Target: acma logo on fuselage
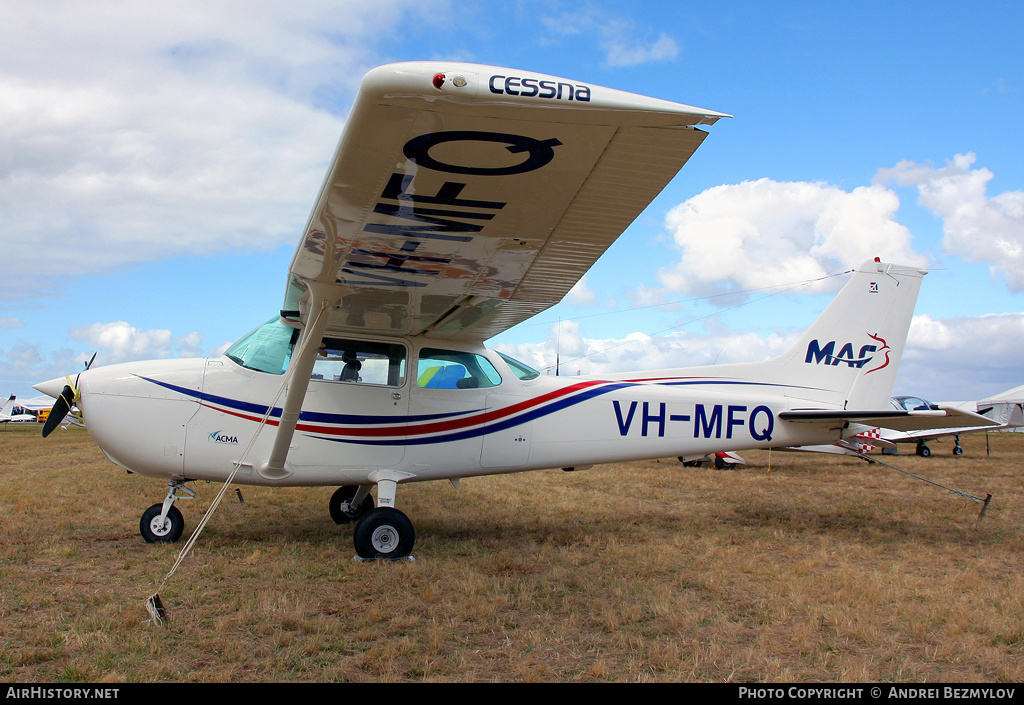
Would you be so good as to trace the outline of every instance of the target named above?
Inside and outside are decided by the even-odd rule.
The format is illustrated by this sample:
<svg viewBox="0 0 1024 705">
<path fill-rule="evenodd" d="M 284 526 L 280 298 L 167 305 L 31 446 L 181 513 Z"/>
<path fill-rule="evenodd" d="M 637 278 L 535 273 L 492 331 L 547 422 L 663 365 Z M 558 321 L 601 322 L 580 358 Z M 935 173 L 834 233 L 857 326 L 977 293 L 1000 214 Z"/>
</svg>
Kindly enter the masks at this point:
<svg viewBox="0 0 1024 705">
<path fill-rule="evenodd" d="M 215 443 L 237 445 L 238 441 L 237 436 L 229 435 L 223 431 L 220 430 L 209 434 L 210 441 Z"/>
</svg>

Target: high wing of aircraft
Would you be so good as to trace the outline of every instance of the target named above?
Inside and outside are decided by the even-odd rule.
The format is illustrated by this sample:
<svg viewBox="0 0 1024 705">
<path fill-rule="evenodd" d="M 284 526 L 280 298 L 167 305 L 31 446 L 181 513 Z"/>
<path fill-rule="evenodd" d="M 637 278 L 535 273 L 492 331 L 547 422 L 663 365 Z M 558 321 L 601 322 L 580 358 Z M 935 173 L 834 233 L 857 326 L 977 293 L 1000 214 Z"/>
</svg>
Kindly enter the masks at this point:
<svg viewBox="0 0 1024 705">
<path fill-rule="evenodd" d="M 673 456 L 698 457 L 721 450 L 829 443 L 841 438 L 849 421 L 879 414 L 907 420 L 925 412 L 888 410 L 888 401 L 924 271 L 873 260 L 862 264 L 818 320 L 788 353 L 767 362 L 585 378 L 549 377 L 485 347 L 483 341 L 557 302 L 683 166 L 707 135 L 697 127 L 714 123 L 726 114 L 524 71 L 468 64 L 417 62 L 375 68 L 364 79 L 331 166 L 290 265 L 282 310 L 216 358 L 137 362 L 93 368 L 36 386 L 58 400 L 42 433 L 50 432 L 75 403 L 107 458 L 132 472 L 169 481 L 166 497 L 143 513 L 139 531 L 147 541 L 176 541 L 185 523 L 175 503 L 195 494 L 185 483 L 202 480 L 273 486 L 336 486 L 328 510 L 336 523 L 356 522 L 352 538 L 358 557 L 397 558 L 409 555 L 416 541 L 412 521 L 396 507 L 400 484 L 465 477 Z"/>
</svg>

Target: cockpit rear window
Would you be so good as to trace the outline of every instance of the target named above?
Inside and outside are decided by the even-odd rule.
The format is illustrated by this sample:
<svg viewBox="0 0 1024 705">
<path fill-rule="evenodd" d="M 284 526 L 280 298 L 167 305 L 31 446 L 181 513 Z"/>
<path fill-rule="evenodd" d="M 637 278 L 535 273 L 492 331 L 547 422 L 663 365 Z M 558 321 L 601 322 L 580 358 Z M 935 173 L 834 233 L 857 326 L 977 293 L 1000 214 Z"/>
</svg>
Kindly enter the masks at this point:
<svg viewBox="0 0 1024 705">
<path fill-rule="evenodd" d="M 450 350 L 423 348 L 419 354 L 417 377 L 417 385 L 422 388 L 433 389 L 474 389 L 495 387 L 501 384 L 501 377 L 490 361 L 478 354 Z"/>
<path fill-rule="evenodd" d="M 513 358 L 499 352 L 498 353 L 510 368 L 515 375 L 521 380 L 531 380 L 540 376 L 540 372 Z"/>
</svg>

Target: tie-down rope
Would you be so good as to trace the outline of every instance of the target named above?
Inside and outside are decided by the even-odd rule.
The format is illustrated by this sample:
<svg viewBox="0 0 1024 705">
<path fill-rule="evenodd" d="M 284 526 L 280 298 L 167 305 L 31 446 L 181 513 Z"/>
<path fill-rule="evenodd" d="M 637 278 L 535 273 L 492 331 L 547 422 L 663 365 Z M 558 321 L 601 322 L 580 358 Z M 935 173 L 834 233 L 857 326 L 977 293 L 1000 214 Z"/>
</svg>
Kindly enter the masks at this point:
<svg viewBox="0 0 1024 705">
<path fill-rule="evenodd" d="M 289 364 L 280 388 L 262 418 L 252 438 L 238 460 L 194 532 L 182 548 L 174 564 L 167 574 L 163 577 L 156 590 L 146 601 L 146 607 L 154 623 L 161 623 L 166 617 L 166 613 L 158 593 L 174 574 L 194 546 L 207 523 L 225 495 L 235 476 L 254 446 L 257 439 L 275 408 L 280 397 L 289 383 L 295 367 Z M 307 326 L 306 331 L 315 330 L 320 318 L 328 307 L 328 301 L 323 301 L 312 326 Z M 310 336 L 305 334 L 297 356 L 301 358 L 310 342 Z"/>
</svg>

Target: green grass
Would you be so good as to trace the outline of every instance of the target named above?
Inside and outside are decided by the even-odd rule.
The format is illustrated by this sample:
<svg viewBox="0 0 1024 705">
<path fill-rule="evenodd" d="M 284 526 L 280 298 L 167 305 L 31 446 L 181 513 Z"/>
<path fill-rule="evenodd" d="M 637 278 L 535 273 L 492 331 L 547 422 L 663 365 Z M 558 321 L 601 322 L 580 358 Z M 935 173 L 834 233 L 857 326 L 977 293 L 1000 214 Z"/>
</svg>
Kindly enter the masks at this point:
<svg viewBox="0 0 1024 705">
<path fill-rule="evenodd" d="M 1024 672 L 1024 590 L 1021 586 L 1024 434 L 992 434 L 987 455 L 985 435 L 963 436 L 964 456 L 953 458 L 949 444 L 935 443 L 932 459 L 903 454 L 886 461 L 940 483 L 994 499 L 984 519 L 977 523 L 977 507 L 933 486 L 855 459 L 804 453 L 749 453 L 747 466 L 731 471 L 685 468 L 674 459 L 601 466 L 580 473 L 550 471 L 464 480 L 460 492 L 444 482 L 401 486 L 398 505 L 417 525 L 415 562 L 363 563 L 352 560 L 351 526 L 335 526 L 326 513 L 332 488 L 242 488 L 243 504 L 230 492 L 185 562 L 159 591 L 170 619 L 152 624 L 144 605 L 173 564 L 180 546 L 146 545 L 138 535 L 138 516 L 166 493 L 163 482 L 126 473 L 107 462 L 84 430 L 68 429 L 41 440 L 35 427 L 0 430 L 0 679 L 52 682 L 224 681 L 1023 681 Z M 191 534 L 219 487 L 199 482 L 197 499 L 179 503 Z"/>
</svg>

